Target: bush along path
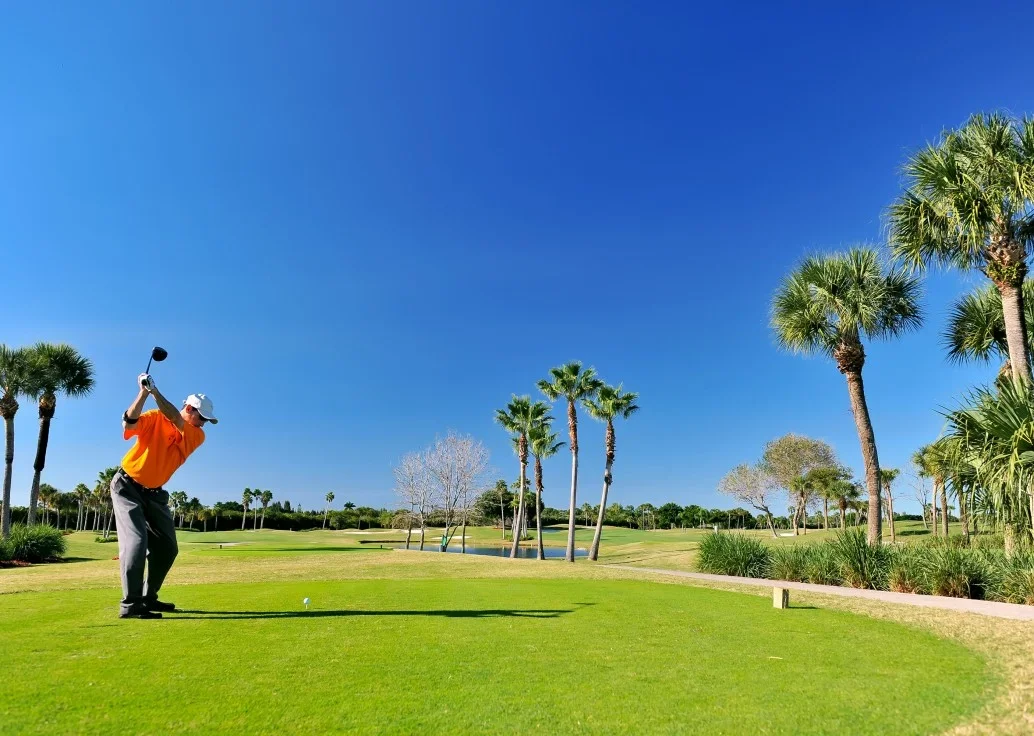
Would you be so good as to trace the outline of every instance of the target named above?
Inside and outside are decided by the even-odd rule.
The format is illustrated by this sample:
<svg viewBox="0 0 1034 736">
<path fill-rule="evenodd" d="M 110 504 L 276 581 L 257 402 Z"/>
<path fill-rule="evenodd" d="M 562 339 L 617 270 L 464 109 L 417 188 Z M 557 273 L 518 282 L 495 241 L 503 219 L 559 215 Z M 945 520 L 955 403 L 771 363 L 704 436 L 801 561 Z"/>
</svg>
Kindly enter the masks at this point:
<svg viewBox="0 0 1034 736">
<path fill-rule="evenodd" d="M 710 533 L 701 540 L 696 566 L 700 573 L 741 578 L 765 579 L 764 586 L 773 581 L 829 586 L 848 586 L 855 589 L 902 594 L 911 594 L 1034 606 L 1034 551 L 1026 550 L 1007 556 L 1001 548 L 991 545 L 961 546 L 961 539 L 900 547 L 868 544 L 862 530 L 849 530 L 820 545 L 771 548 L 753 538 L 729 533 Z M 954 604 L 940 607 L 957 608 Z M 909 598 L 893 598 L 901 602 Z"/>
</svg>

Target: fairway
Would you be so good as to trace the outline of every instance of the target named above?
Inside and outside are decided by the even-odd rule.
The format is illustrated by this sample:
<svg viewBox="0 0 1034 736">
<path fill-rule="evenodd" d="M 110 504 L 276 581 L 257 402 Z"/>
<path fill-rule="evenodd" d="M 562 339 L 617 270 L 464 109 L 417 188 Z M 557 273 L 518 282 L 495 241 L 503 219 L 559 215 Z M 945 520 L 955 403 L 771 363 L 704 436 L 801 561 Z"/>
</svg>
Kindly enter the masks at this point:
<svg viewBox="0 0 1034 736">
<path fill-rule="evenodd" d="M 117 621 L 116 563 L 109 558 L 1 572 L 0 651 L 6 677 L 0 713 L 6 733 L 287 733 L 549 732 L 872 733 L 936 733 L 972 714 L 986 699 L 993 680 L 982 657 L 957 644 L 905 626 L 842 612 L 804 607 L 777 612 L 765 598 L 694 587 L 608 577 L 608 571 L 591 565 L 446 556 L 372 549 L 341 533 L 261 535 L 262 544 L 217 548 L 227 536 L 183 535 L 184 547 L 165 594 L 185 611 L 158 621 Z M 71 552 L 114 552 L 114 546 L 79 541 Z"/>
</svg>

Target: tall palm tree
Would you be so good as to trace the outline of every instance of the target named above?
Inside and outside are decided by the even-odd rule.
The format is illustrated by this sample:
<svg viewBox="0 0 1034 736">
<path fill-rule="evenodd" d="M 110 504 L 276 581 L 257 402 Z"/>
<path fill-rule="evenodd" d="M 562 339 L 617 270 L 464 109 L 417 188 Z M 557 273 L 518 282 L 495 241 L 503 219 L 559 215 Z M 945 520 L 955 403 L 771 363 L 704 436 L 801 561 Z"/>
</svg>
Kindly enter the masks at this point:
<svg viewBox="0 0 1034 736">
<path fill-rule="evenodd" d="M 260 497 L 262 508 L 262 516 L 260 528 L 264 529 L 264 520 L 265 512 L 267 507 L 273 499 L 273 493 L 269 490 L 264 490 L 260 493 Z"/>
<path fill-rule="evenodd" d="M 988 284 L 957 300 L 952 306 L 947 327 L 942 335 L 949 360 L 958 362 L 998 360 L 1003 363 L 999 375 L 1012 375 L 1011 371 L 1001 295 L 993 284 Z M 1034 346 L 1034 279 L 1028 278 L 1023 282 L 1022 293 L 1027 344 Z"/>
<path fill-rule="evenodd" d="M 571 487 L 569 505 L 568 537 L 565 560 L 574 563 L 574 554 L 577 507 L 576 503 L 578 474 L 578 447 L 577 402 L 595 397 L 603 384 L 597 377 L 594 369 L 590 367 L 583 370 L 581 362 L 574 361 L 564 365 L 550 369 L 551 380 L 540 380 L 537 385 L 547 398 L 554 401 L 562 397 L 567 399 L 568 404 L 567 408 L 569 440 L 572 457 Z"/>
<path fill-rule="evenodd" d="M 881 474 L 887 511 L 887 516 L 890 527 L 892 543 L 896 542 L 896 534 L 893 505 L 892 485 L 899 475 L 901 471 L 895 468 L 881 468 Z"/>
<path fill-rule="evenodd" d="M 541 513 L 542 505 L 542 495 L 544 490 L 543 479 L 542 460 L 554 456 L 565 443 L 557 441 L 559 436 L 551 431 L 551 421 L 543 421 L 534 426 L 528 435 L 531 452 L 535 459 L 535 477 L 536 491 L 535 500 L 538 559 L 545 560 L 542 535 Z"/>
<path fill-rule="evenodd" d="M 248 511 L 254 498 L 254 495 L 250 488 L 245 488 L 242 494 L 243 517 L 241 530 L 244 530 L 246 525 L 246 520 Z"/>
<path fill-rule="evenodd" d="M 871 248 L 855 248 L 846 253 L 807 258 L 782 284 L 774 299 L 772 323 L 779 343 L 786 350 L 805 354 L 824 354 L 834 359 L 840 372 L 845 376 L 864 463 L 866 484 L 869 495 L 868 540 L 871 545 L 879 544 L 881 534 L 880 471 L 875 437 L 865 397 L 862 373 L 866 353 L 861 339 L 883 339 L 897 336 L 921 324 L 918 280 L 894 267 L 885 270 L 877 251 Z"/>
<path fill-rule="evenodd" d="M 1028 269 L 1026 260 L 1034 235 L 1034 118 L 1018 120 L 999 114 L 976 114 L 958 130 L 944 132 L 937 144 L 929 145 L 911 157 L 904 169 L 909 182 L 902 197 L 889 209 L 890 239 L 894 256 L 917 270 L 936 263 L 965 271 L 978 270 L 987 276 L 1000 294 L 1009 360 L 1014 378 L 1030 378 L 1029 345 L 1027 341 L 1022 286 Z"/>
<path fill-rule="evenodd" d="M 69 345 L 39 342 L 26 351 L 29 368 L 29 378 L 25 393 L 38 402 L 39 420 L 40 424 L 28 513 L 28 524 L 35 523 L 35 508 L 39 492 L 40 477 L 45 465 L 51 422 L 55 414 L 58 394 L 63 394 L 74 398 L 86 396 L 92 391 L 94 384 L 92 363 Z"/>
<path fill-rule="evenodd" d="M 592 417 L 606 423 L 605 445 L 606 459 L 602 496 L 594 534 L 589 554 L 590 560 L 597 560 L 609 490 L 613 479 L 612 470 L 616 452 L 616 438 L 613 421 L 617 417 L 627 419 L 640 409 L 636 402 L 639 394 L 632 392 L 623 392 L 621 385 L 615 387 L 601 384 L 595 397 L 583 399 L 583 404 Z"/>
<path fill-rule="evenodd" d="M 333 503 L 335 496 L 333 492 L 328 492 L 325 497 L 326 502 L 323 523 L 323 529 L 325 529 L 329 512 L 329 506 Z"/>
<path fill-rule="evenodd" d="M 514 395 L 505 409 L 496 410 L 495 420 L 514 438 L 520 465 L 519 488 L 523 490 L 526 486 L 528 454 L 528 433 L 539 423 L 552 421 L 552 417 L 548 414 L 548 406 L 542 402 L 532 402 L 529 395 L 520 396 Z M 518 507 L 513 523 L 513 540 L 509 557 L 516 558 L 525 518 L 525 492 L 518 493 Z"/>
<path fill-rule="evenodd" d="M 6 432 L 5 461 L 2 502 L 2 522 L 0 522 L 0 538 L 6 539 L 10 536 L 11 518 L 11 486 L 14 452 L 14 419 L 19 407 L 17 397 L 25 392 L 29 370 L 26 353 L 24 349 L 12 349 L 0 343 L 0 414 L 4 418 Z"/>
</svg>

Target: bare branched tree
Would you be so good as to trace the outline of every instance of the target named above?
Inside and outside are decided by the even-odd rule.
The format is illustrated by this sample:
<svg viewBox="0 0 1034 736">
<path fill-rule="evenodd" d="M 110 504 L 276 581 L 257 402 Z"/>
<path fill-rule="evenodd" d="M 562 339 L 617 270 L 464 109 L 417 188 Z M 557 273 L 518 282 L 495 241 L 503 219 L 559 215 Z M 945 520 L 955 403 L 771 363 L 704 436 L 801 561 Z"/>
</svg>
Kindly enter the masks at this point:
<svg viewBox="0 0 1034 736">
<path fill-rule="evenodd" d="M 423 463 L 431 483 L 431 492 L 434 508 L 443 517 L 444 529 L 440 545 L 441 551 L 446 551 L 451 540 L 458 529 L 462 526 L 462 545 L 465 552 L 465 530 L 478 494 L 485 489 L 489 458 L 488 450 L 477 440 L 470 436 L 450 432 L 443 438 L 439 438 L 434 445 L 423 453 Z"/>
<path fill-rule="evenodd" d="M 730 471 L 719 481 L 718 488 L 720 492 L 749 505 L 765 514 L 768 525 L 773 537 L 777 536 L 773 523 L 773 519 L 770 509 L 771 495 L 778 490 L 779 484 L 767 470 L 761 465 L 753 465 L 741 464 Z"/>
<path fill-rule="evenodd" d="M 408 526 L 406 549 L 409 549 L 413 525 L 420 525 L 420 551 L 424 548 L 427 519 L 433 508 L 432 485 L 423 455 L 419 453 L 409 453 L 403 457 L 399 465 L 394 471 L 396 483 L 395 490 L 401 506 L 407 513 L 405 520 Z"/>
</svg>

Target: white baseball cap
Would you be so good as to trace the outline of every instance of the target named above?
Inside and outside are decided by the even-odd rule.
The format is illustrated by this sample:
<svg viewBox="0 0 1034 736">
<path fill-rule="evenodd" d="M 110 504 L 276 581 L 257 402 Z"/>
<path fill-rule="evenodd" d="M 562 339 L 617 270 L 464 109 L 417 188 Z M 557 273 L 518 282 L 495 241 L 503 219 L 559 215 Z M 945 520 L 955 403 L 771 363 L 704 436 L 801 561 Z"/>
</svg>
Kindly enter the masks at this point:
<svg viewBox="0 0 1034 736">
<path fill-rule="evenodd" d="M 212 401 L 203 393 L 189 395 L 184 403 L 195 408 L 202 417 L 213 424 L 217 424 L 218 420 L 214 415 L 214 409 Z"/>
</svg>

